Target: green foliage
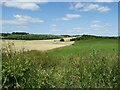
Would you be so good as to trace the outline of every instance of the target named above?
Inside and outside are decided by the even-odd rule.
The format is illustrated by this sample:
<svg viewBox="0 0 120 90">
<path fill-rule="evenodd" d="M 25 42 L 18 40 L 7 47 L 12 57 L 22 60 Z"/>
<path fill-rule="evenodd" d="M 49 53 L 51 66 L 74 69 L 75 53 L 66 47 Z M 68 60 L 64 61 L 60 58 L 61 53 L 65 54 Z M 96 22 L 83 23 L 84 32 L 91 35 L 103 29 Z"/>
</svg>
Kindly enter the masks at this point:
<svg viewBox="0 0 120 90">
<path fill-rule="evenodd" d="M 78 41 L 83 40 L 96 39 L 118 39 L 120 37 L 110 37 L 100 36 L 88 35 L 81 35 L 83 36 L 79 36 L 76 38 L 71 39 L 70 41 Z"/>
<path fill-rule="evenodd" d="M 75 44 L 70 46 L 65 47 L 44 52 L 32 50 L 33 51 L 28 51 L 16 52 L 12 46 L 9 43 L 7 47 L 3 49 L 2 56 L 3 65 L 2 63 L 2 69 L 3 79 L 2 77 L 3 84 L 3 88 L 54 88 L 113 88 L 118 87 L 119 74 L 118 63 L 118 46 L 117 39 L 96 39 L 92 40 L 83 40 L 75 42 Z"/>
<path fill-rule="evenodd" d="M 37 36 L 37 34 L 33 34 L 21 35 L 12 34 L 7 36 L 6 36 L 2 39 L 6 39 L 19 40 L 40 40 L 53 39 L 57 39 L 61 37 L 62 36 L 52 35 L 42 35 L 38 34 Z"/>
<path fill-rule="evenodd" d="M 62 39 L 59 40 L 62 42 L 66 41 L 62 38 Z"/>
</svg>

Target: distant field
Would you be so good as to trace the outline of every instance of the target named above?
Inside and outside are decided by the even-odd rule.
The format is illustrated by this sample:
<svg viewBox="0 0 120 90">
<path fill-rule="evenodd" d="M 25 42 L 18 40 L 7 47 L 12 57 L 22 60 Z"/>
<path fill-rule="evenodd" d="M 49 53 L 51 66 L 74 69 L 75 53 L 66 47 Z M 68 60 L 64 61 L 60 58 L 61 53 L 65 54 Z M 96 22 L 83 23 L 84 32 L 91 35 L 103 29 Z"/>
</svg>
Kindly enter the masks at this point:
<svg viewBox="0 0 120 90">
<path fill-rule="evenodd" d="M 69 46 L 54 49 L 43 52 L 42 52 L 38 50 L 33 50 L 24 52 L 19 52 L 17 53 L 9 48 L 3 49 L 7 51 L 6 52 L 2 52 L 2 73 L 3 77 L 2 80 L 4 83 L 3 88 L 7 87 L 8 88 L 14 87 L 17 88 L 114 88 L 118 87 L 119 77 L 120 79 L 119 74 L 120 72 L 118 66 L 118 39 L 95 38 L 93 39 L 88 39 L 75 41 L 75 43 Z M 38 45 L 41 45 L 41 43 L 44 43 L 42 47 L 44 47 L 45 43 L 48 47 L 52 44 L 58 45 L 68 45 L 66 44 L 70 42 L 62 43 L 56 43 L 52 41 L 26 41 L 26 42 L 29 47 L 27 48 L 30 48 L 29 44 L 33 45 L 34 47 Z M 18 45 L 21 42 L 17 41 L 16 41 Z"/>
<path fill-rule="evenodd" d="M 63 47 L 64 46 L 68 46 L 74 43 L 74 41 L 71 41 L 70 43 L 70 39 L 72 38 L 66 38 L 64 39 L 68 41 L 62 42 L 58 41 L 61 39 L 57 39 L 43 40 L 2 40 L 3 47 L 7 45 L 9 43 L 13 43 L 15 47 L 16 50 L 19 51 L 23 49 L 28 50 L 38 50 L 43 51 L 50 50 L 56 48 Z"/>
</svg>

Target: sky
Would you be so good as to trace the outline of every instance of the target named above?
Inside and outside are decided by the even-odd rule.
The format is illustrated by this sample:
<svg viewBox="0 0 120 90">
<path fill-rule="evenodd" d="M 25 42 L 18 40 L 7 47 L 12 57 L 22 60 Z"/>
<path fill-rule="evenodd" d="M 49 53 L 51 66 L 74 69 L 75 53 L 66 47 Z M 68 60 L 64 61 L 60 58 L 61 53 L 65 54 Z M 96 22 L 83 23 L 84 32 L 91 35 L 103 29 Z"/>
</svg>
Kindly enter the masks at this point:
<svg viewBox="0 0 120 90">
<path fill-rule="evenodd" d="M 20 31 L 25 32 L 37 34 L 52 34 L 63 35 L 67 34 L 72 35 L 81 35 L 86 34 L 102 36 L 117 36 L 118 34 L 118 3 L 116 2 L 50 2 L 44 1 L 46 2 L 3 2 L 1 5 L 0 3 L 0 7 L 2 7 L 2 18 L 0 18 L 0 23 L 2 26 L 2 32 L 10 32 L 8 33 Z"/>
</svg>

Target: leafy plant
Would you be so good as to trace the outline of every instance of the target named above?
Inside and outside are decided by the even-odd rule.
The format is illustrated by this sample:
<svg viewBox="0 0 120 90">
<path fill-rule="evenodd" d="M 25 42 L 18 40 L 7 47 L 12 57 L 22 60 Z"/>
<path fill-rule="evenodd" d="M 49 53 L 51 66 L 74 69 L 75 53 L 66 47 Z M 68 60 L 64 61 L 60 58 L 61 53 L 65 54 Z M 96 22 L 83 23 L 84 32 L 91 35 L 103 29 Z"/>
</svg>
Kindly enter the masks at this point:
<svg viewBox="0 0 120 90">
<path fill-rule="evenodd" d="M 34 50 L 30 51 L 24 51 L 20 52 L 16 51 L 13 43 L 9 43 L 4 47 L 2 49 L 2 78 L 2 88 L 4 89 L 33 88 L 116 88 L 119 86 L 118 81 L 120 77 L 119 78 L 118 57 L 118 51 L 117 44 L 118 46 L 117 40 L 113 39 L 95 39 L 91 40 L 84 40 L 76 41 L 74 45 L 69 46 L 44 52 Z"/>
</svg>

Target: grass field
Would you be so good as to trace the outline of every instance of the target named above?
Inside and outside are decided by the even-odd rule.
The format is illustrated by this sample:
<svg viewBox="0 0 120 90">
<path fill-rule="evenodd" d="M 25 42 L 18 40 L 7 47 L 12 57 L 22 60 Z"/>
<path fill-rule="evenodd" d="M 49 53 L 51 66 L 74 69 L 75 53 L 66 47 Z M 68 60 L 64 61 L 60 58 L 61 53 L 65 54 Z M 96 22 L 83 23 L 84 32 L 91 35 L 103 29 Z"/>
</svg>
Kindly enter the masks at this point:
<svg viewBox="0 0 120 90">
<path fill-rule="evenodd" d="M 2 68 L 3 68 L 2 72 L 3 76 L 3 88 L 113 88 L 118 87 L 119 74 L 118 63 L 118 40 L 116 39 L 109 39 L 101 38 L 103 39 L 97 38 L 99 39 L 92 39 L 76 41 L 75 43 L 69 46 L 67 46 L 55 49 L 42 52 L 37 50 L 25 51 L 19 52 L 15 52 L 14 48 L 8 44 L 8 48 L 4 49 L 2 53 L 3 59 L 2 57 L 3 64 Z"/>
</svg>

